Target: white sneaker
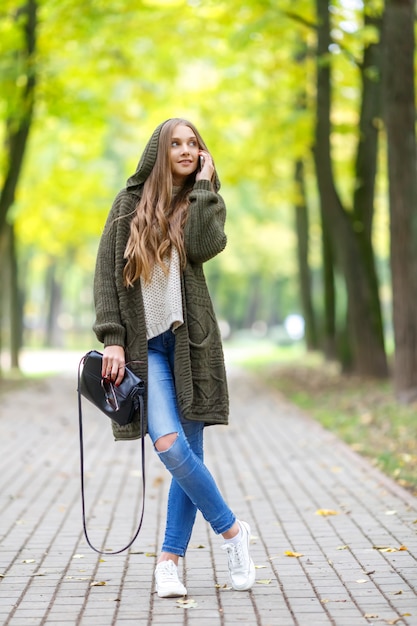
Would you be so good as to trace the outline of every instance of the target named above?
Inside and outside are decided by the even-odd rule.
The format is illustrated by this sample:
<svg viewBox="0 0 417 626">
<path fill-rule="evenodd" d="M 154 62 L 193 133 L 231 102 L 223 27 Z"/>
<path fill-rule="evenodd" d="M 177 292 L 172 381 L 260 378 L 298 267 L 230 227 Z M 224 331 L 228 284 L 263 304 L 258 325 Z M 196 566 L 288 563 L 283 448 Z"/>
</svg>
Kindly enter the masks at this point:
<svg viewBox="0 0 417 626">
<path fill-rule="evenodd" d="M 166 561 L 161 561 L 157 566 L 155 570 L 156 590 L 159 597 L 163 598 L 184 596 L 187 595 L 187 591 L 184 585 L 179 581 L 177 567 L 171 559 Z"/>
<path fill-rule="evenodd" d="M 225 543 L 221 548 L 227 552 L 229 570 L 232 586 L 236 590 L 243 591 L 248 590 L 254 585 L 256 575 L 254 563 L 250 557 L 249 551 L 250 533 L 250 526 L 245 522 L 238 521 L 242 531 L 242 539 L 237 543 Z"/>
</svg>

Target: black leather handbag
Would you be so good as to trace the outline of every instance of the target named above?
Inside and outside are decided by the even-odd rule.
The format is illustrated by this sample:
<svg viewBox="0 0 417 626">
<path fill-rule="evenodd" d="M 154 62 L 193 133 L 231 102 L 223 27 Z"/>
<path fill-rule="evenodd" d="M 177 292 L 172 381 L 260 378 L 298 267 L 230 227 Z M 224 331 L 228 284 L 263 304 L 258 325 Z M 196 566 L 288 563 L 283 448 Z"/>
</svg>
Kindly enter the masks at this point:
<svg viewBox="0 0 417 626">
<path fill-rule="evenodd" d="M 122 383 L 117 387 L 109 380 L 102 377 L 102 354 L 96 350 L 92 350 L 82 357 L 79 369 L 79 392 L 107 416 L 122 426 L 131 422 L 136 412 L 140 409 L 141 401 L 145 389 L 144 382 L 127 367 L 125 367 L 125 374 Z M 80 374 L 81 364 L 83 366 Z"/>
<path fill-rule="evenodd" d="M 129 368 L 125 366 L 125 373 L 122 383 L 117 387 L 109 380 L 102 377 L 102 354 L 95 350 L 87 352 L 81 359 L 78 368 L 78 402 L 80 458 L 81 488 L 82 515 L 84 534 L 88 544 L 96 553 L 112 555 L 121 553 L 130 547 L 139 535 L 144 516 L 145 498 L 145 452 L 144 419 L 144 398 L 145 388 L 144 381 L 134 374 Z M 142 509 L 136 532 L 128 544 L 116 551 L 101 550 L 93 546 L 88 536 L 86 519 L 84 465 L 83 425 L 82 418 L 82 396 L 89 400 L 103 413 L 109 418 L 122 426 L 130 424 L 138 410 L 141 427 L 141 461 L 142 483 Z"/>
</svg>

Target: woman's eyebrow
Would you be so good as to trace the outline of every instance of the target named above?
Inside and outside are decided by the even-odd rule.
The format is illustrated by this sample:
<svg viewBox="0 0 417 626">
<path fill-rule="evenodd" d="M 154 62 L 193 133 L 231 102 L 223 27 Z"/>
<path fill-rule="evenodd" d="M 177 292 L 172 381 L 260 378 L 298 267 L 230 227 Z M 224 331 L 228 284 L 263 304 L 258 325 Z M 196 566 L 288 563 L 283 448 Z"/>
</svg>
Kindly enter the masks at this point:
<svg viewBox="0 0 417 626">
<path fill-rule="evenodd" d="M 185 140 L 187 141 L 194 140 L 196 140 L 196 136 L 193 135 L 189 137 Z M 171 141 L 181 141 L 181 138 L 177 137 L 172 137 Z"/>
</svg>

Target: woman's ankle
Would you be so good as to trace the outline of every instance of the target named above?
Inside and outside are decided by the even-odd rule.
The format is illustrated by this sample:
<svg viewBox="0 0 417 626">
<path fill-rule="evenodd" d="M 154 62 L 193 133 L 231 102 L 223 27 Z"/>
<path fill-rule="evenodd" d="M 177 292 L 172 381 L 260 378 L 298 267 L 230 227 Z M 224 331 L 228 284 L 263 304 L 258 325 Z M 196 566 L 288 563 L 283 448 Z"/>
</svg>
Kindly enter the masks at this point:
<svg viewBox="0 0 417 626">
<path fill-rule="evenodd" d="M 222 533 L 223 538 L 226 539 L 231 539 L 236 536 L 239 532 L 240 531 L 240 527 L 238 521 L 236 520 L 232 527 L 227 531 L 224 533 Z"/>
<path fill-rule="evenodd" d="M 179 556 L 175 554 L 167 552 L 161 552 L 160 556 L 158 560 L 158 564 L 164 561 L 172 560 L 176 566 L 178 566 L 179 558 Z"/>
</svg>

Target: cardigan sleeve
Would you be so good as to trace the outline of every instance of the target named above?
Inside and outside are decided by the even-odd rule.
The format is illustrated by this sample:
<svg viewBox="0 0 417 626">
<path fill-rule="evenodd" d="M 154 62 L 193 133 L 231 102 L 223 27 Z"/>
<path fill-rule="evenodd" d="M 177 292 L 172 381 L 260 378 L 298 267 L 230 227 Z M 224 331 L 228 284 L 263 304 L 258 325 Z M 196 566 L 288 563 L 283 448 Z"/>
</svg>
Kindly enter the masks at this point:
<svg viewBox="0 0 417 626">
<path fill-rule="evenodd" d="M 187 221 L 184 230 L 184 238 L 187 257 L 191 263 L 204 263 L 218 254 L 225 248 L 227 240 L 224 228 L 226 216 L 226 208 L 222 197 L 213 191 L 211 183 L 207 180 L 201 180 L 196 182 L 189 196 L 190 202 Z"/>
<path fill-rule="evenodd" d="M 98 249 L 94 279 L 94 300 L 96 317 L 93 329 L 98 339 L 104 346 L 111 345 L 125 345 L 125 328 L 122 324 L 116 280 L 116 248 L 117 230 L 123 197 L 123 192 L 116 197 L 106 222 L 100 241 Z"/>
</svg>

